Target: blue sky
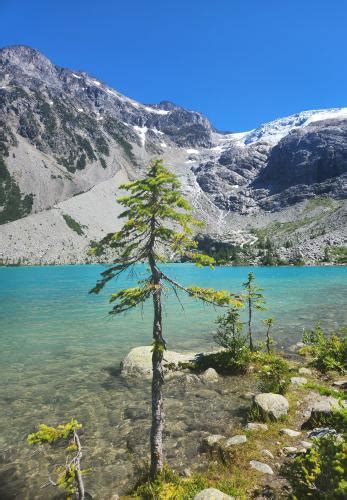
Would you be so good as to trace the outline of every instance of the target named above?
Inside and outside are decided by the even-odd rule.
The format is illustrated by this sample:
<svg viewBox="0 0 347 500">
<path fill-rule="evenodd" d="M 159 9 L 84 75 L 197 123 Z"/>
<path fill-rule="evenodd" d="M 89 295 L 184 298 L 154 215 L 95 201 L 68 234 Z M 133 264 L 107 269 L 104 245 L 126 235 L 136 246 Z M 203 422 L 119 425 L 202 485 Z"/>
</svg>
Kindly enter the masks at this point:
<svg viewBox="0 0 347 500">
<path fill-rule="evenodd" d="M 209 117 L 217 128 L 234 131 L 251 129 L 263 122 L 306 109 L 347 106 L 346 92 L 347 4 L 345 0 L 109 0 L 0 0 L 0 45 L 25 44 L 39 49 L 58 65 L 87 71 L 123 93 L 145 103 L 154 103 L 163 100 L 170 100 L 191 109 L 200 111 Z"/>
</svg>

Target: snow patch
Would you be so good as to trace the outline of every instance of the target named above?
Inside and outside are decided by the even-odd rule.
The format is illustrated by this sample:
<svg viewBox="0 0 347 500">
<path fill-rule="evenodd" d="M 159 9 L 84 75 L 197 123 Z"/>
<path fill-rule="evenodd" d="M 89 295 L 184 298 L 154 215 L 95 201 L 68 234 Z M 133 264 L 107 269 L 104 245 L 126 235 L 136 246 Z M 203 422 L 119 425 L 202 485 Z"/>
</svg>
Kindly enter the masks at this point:
<svg viewBox="0 0 347 500">
<path fill-rule="evenodd" d="M 160 145 L 161 147 L 166 148 L 167 146 L 167 144 L 163 142 L 161 142 Z"/>
<path fill-rule="evenodd" d="M 146 137 L 146 133 L 148 129 L 149 128 L 145 127 L 133 126 L 134 130 L 136 131 L 140 138 L 142 146 L 146 145 L 145 144 Z"/>
<path fill-rule="evenodd" d="M 71 75 L 77 79 L 82 79 L 82 77 L 74 73 L 71 73 L 73 74 Z"/>
<path fill-rule="evenodd" d="M 150 108 L 152 107 L 142 105 L 142 106 L 146 111 L 157 114 L 162 115 L 166 115 L 170 113 L 170 111 L 158 109 L 156 108 Z"/>
<path fill-rule="evenodd" d="M 188 149 L 185 151 L 189 154 L 199 154 L 199 151 L 195 149 Z"/>
<path fill-rule="evenodd" d="M 333 109 L 329 109 L 316 112 L 310 116 L 303 126 L 305 126 L 311 123 L 323 120 L 332 119 L 346 119 L 347 117 L 347 108 L 337 108 Z"/>
<path fill-rule="evenodd" d="M 79 112 L 83 112 L 85 111 L 81 108 L 78 108 L 77 111 Z"/>
</svg>

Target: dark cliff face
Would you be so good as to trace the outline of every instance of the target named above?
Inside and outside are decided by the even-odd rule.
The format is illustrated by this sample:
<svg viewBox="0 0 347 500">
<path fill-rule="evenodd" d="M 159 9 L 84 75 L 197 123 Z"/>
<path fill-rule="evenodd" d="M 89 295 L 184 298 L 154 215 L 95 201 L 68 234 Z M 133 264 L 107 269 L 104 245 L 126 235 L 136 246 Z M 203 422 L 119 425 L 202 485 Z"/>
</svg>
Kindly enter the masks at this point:
<svg viewBox="0 0 347 500">
<path fill-rule="evenodd" d="M 327 120 L 313 123 L 303 128 L 292 131 L 289 135 L 282 139 L 271 151 L 266 166 L 254 182 L 252 186 L 268 189 L 271 194 L 278 193 L 297 185 L 305 185 L 309 186 L 322 183 L 342 175 L 347 172 L 347 120 Z"/>
<path fill-rule="evenodd" d="M 296 128 L 290 132 L 275 145 L 260 141 L 244 146 L 236 145 L 223 152 L 217 160 L 201 163 L 195 170 L 198 183 L 213 199 L 214 203 L 222 209 L 240 213 L 254 213 L 260 210 L 275 211 L 297 203 L 316 195 L 326 195 L 336 198 L 344 198 L 346 194 L 347 148 L 347 119 L 327 119 Z"/>
</svg>

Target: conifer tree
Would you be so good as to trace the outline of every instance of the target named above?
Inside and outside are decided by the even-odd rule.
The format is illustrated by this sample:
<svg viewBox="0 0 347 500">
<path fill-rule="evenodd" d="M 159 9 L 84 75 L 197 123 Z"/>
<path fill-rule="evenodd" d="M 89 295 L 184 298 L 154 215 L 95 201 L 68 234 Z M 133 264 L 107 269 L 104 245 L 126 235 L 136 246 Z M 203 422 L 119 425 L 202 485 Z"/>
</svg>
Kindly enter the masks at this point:
<svg viewBox="0 0 347 500">
<path fill-rule="evenodd" d="M 125 312 L 152 298 L 154 315 L 153 320 L 152 379 L 152 420 L 150 440 L 151 454 L 151 464 L 150 475 L 153 479 L 162 471 L 164 458 L 162 445 L 163 423 L 163 385 L 164 381 L 162 361 L 167 346 L 163 336 L 162 319 L 162 295 L 165 285 L 173 289 L 175 293 L 179 290 L 192 297 L 214 305 L 223 306 L 241 304 L 238 298 L 226 291 L 216 291 L 211 288 L 203 288 L 196 286 L 187 287 L 177 282 L 161 270 L 159 264 L 165 260 L 165 255 L 180 257 L 191 261 L 200 266 L 212 266 L 214 262 L 212 258 L 197 252 L 193 236 L 193 226 L 202 226 L 191 214 L 191 207 L 181 194 L 179 181 L 163 164 L 162 160 L 154 160 L 149 167 L 144 178 L 121 186 L 124 190 L 128 191 L 128 195 L 117 200 L 126 209 L 118 216 L 126 220 L 120 231 L 106 237 L 94 251 L 99 252 L 101 247 L 108 246 L 118 251 L 120 257 L 103 274 L 90 293 L 99 293 L 106 283 L 140 262 L 148 262 L 149 274 L 145 279 L 138 281 L 138 286 L 120 290 L 111 296 L 110 302 L 114 304 L 110 314 L 117 314 Z"/>
<path fill-rule="evenodd" d="M 264 296 L 262 293 L 263 289 L 258 287 L 255 283 L 255 275 L 251 272 L 249 272 L 247 281 L 243 285 L 245 292 L 243 296 L 246 301 L 248 309 L 248 325 L 249 347 L 252 352 L 254 349 L 252 330 L 252 321 L 253 309 L 260 310 L 265 310 L 264 304 L 265 304 Z"/>
<path fill-rule="evenodd" d="M 240 319 L 239 308 L 235 307 L 230 307 L 226 314 L 218 317 L 216 321 L 218 328 L 216 333 L 214 337 L 215 342 L 225 349 L 229 350 L 234 347 L 237 342 L 242 341 L 241 333 L 242 335 L 243 325 Z"/>
</svg>

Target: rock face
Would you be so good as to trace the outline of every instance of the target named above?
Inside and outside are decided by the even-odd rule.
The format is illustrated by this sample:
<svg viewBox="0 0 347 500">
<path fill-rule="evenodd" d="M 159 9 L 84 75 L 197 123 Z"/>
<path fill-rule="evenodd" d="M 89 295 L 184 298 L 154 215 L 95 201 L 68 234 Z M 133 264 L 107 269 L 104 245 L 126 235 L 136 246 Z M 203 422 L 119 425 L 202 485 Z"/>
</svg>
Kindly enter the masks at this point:
<svg viewBox="0 0 347 500">
<path fill-rule="evenodd" d="M 300 185 L 310 186 L 311 191 L 315 191 L 320 183 L 328 180 L 330 189 L 339 191 L 339 186 L 336 182 L 336 178 L 346 173 L 347 161 L 347 154 L 345 146 L 346 136 L 346 117 L 339 119 L 329 119 L 308 124 L 307 126 L 293 130 L 272 149 L 267 165 L 262 172 L 257 181 L 258 185 L 268 188 L 270 183 L 272 193 L 279 192 Z M 298 189 L 295 196 L 300 196 Z"/>
<path fill-rule="evenodd" d="M 234 500 L 234 497 L 232 497 L 221 492 L 221 491 L 214 488 L 209 488 L 202 491 L 194 497 L 194 500 Z"/>
<path fill-rule="evenodd" d="M 114 200 L 122 183 L 140 177 L 151 158 L 161 156 L 182 181 L 185 194 L 191 202 L 196 215 L 206 222 L 206 234 L 223 243 L 237 245 L 257 242 L 256 230 L 261 228 L 273 238 L 283 258 L 295 260 L 298 254 L 314 259 L 323 258 L 325 246 L 343 246 L 346 233 L 346 204 L 343 200 L 347 165 L 347 108 L 318 111 L 307 111 L 271 122 L 245 133 L 218 133 L 205 116 L 166 101 L 157 104 L 145 105 L 123 95 L 87 73 L 58 67 L 40 52 L 26 46 L 12 46 L 0 50 L 0 154 L 1 166 L 0 187 L 0 259 L 6 262 L 43 263 L 85 262 L 91 240 L 98 241 L 110 232 L 118 229 L 117 220 L 120 210 Z M 66 216 L 72 217 L 82 230 L 77 233 L 66 222 Z M 292 245 L 285 248 L 288 239 Z"/>
<path fill-rule="evenodd" d="M 120 368 L 122 377 L 143 377 L 150 378 L 152 374 L 152 346 L 141 346 L 132 349 L 121 363 Z M 193 353 L 183 354 L 172 351 L 165 351 L 164 368 L 164 372 L 168 375 L 175 375 L 175 369 L 177 369 L 179 363 L 188 362 L 193 360 L 195 356 Z"/>
<path fill-rule="evenodd" d="M 289 404 L 287 399 L 283 396 L 278 394 L 268 393 L 262 393 L 255 396 L 253 400 L 253 406 L 260 414 L 263 419 L 278 420 L 282 417 L 286 416 L 289 408 Z"/>
</svg>

